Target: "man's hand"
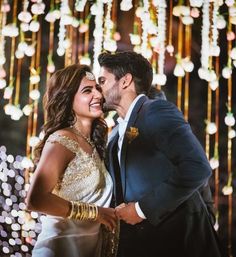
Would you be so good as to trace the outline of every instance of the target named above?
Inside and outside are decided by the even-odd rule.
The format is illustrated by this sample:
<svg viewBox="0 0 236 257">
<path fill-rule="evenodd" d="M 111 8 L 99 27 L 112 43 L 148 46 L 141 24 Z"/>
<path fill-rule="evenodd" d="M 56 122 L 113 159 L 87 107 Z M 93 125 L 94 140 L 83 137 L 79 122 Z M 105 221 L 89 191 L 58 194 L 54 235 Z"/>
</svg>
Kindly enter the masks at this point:
<svg viewBox="0 0 236 257">
<path fill-rule="evenodd" d="M 123 203 L 115 208 L 115 213 L 117 217 L 118 218 L 124 221 L 129 224 L 134 225 L 141 222 L 143 219 L 139 217 L 137 213 L 135 207 L 135 203 L 133 202 L 131 202 L 127 204 Z"/>
</svg>

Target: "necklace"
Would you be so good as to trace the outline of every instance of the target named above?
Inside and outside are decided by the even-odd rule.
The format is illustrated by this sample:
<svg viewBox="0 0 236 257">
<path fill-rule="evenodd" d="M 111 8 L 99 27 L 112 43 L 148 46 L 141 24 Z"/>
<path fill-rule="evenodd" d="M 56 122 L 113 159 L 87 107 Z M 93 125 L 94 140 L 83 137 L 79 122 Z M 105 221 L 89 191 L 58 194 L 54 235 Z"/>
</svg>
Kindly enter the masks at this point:
<svg viewBox="0 0 236 257">
<path fill-rule="evenodd" d="M 95 145 L 93 141 L 89 138 L 84 135 L 79 129 L 74 126 L 72 126 L 72 128 L 75 134 L 81 137 L 93 148 L 95 148 Z"/>
</svg>

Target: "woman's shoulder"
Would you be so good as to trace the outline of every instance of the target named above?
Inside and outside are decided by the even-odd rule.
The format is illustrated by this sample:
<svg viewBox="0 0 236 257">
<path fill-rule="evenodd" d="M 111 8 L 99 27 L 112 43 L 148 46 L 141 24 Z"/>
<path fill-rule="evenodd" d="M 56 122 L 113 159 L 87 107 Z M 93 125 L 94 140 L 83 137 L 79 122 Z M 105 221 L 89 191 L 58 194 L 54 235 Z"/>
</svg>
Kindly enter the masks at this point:
<svg viewBox="0 0 236 257">
<path fill-rule="evenodd" d="M 78 142 L 77 142 L 75 134 L 72 132 L 70 128 L 63 128 L 65 129 L 61 129 L 54 132 L 48 137 L 47 142 L 50 143 L 58 143 L 64 146 L 71 151 L 75 153 L 78 149 Z"/>
</svg>

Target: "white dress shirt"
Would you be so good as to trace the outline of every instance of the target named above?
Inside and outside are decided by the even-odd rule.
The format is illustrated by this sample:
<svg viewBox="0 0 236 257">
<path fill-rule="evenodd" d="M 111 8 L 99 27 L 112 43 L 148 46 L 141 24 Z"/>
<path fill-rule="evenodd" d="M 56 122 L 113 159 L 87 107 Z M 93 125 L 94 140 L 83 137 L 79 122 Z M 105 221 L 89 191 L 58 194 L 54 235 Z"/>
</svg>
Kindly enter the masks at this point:
<svg viewBox="0 0 236 257">
<path fill-rule="evenodd" d="M 140 94 L 134 99 L 129 108 L 124 119 L 123 120 L 120 116 L 117 120 L 119 124 L 118 133 L 119 133 L 118 146 L 118 157 L 119 163 L 120 165 L 121 152 L 124 136 L 129 119 L 131 115 L 133 109 L 135 105 L 139 99 L 140 97 L 144 96 L 144 94 Z M 140 207 L 138 202 L 135 203 L 135 208 L 137 213 L 141 218 L 146 219 L 146 218 Z"/>
</svg>

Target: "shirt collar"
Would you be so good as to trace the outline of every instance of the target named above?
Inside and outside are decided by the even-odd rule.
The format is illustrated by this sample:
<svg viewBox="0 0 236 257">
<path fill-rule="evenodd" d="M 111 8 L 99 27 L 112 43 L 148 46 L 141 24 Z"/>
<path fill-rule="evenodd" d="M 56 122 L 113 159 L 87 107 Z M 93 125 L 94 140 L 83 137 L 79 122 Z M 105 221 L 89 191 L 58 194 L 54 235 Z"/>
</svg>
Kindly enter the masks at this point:
<svg viewBox="0 0 236 257">
<path fill-rule="evenodd" d="M 138 100 L 143 96 L 145 95 L 143 94 L 139 94 L 133 101 L 130 106 L 128 110 L 124 119 L 123 120 L 120 116 L 117 120 L 118 123 L 124 122 L 128 123 L 130 117 L 133 109 Z"/>
</svg>

